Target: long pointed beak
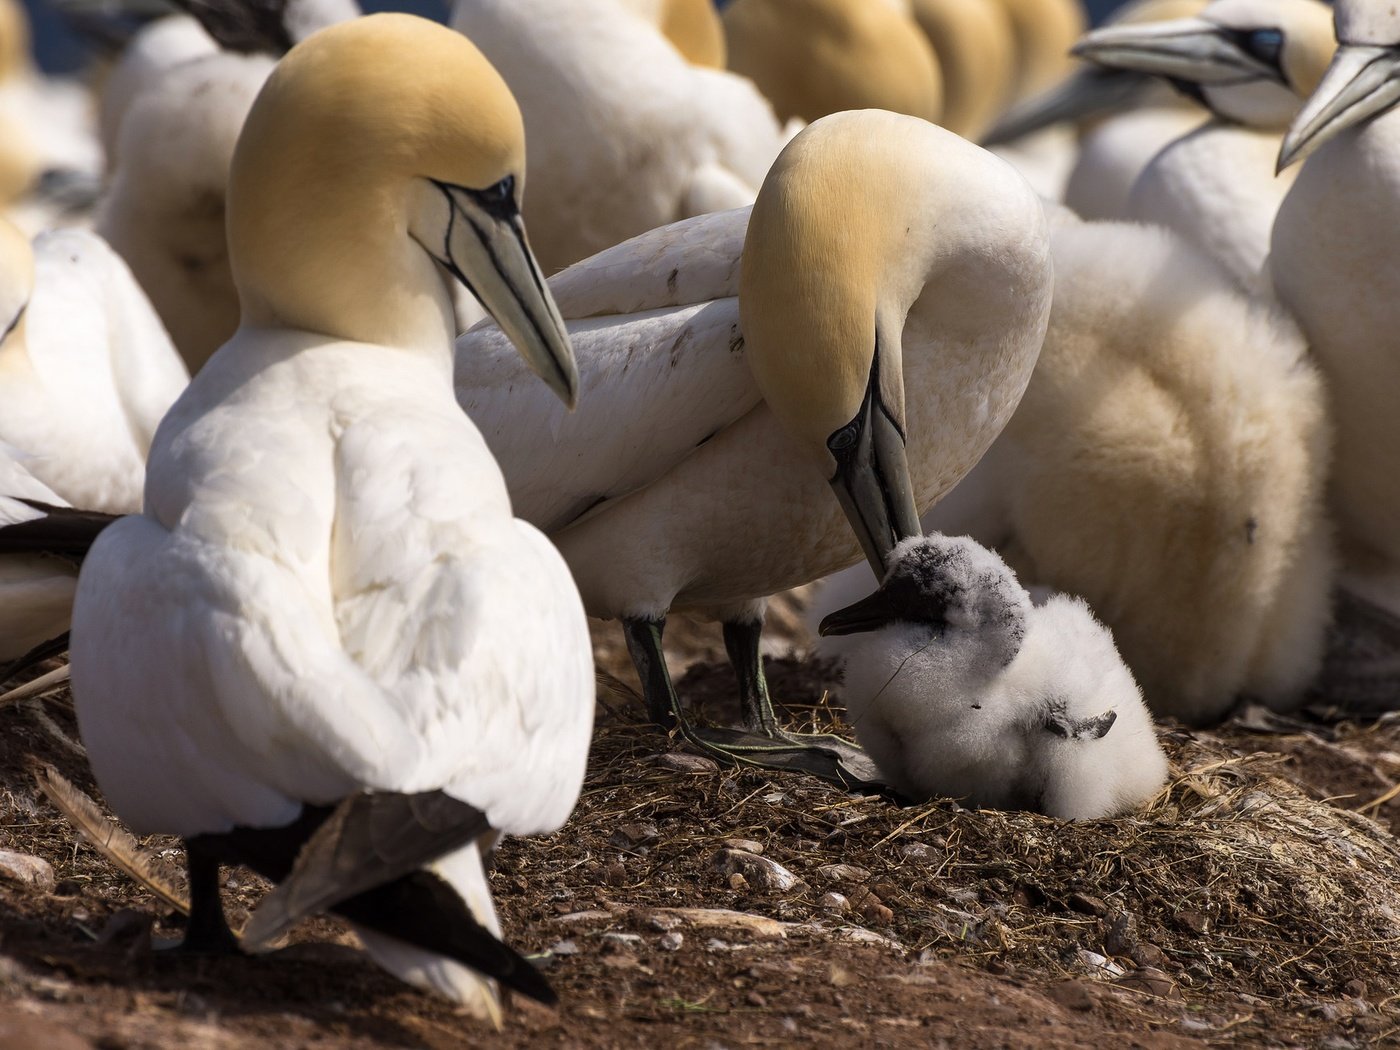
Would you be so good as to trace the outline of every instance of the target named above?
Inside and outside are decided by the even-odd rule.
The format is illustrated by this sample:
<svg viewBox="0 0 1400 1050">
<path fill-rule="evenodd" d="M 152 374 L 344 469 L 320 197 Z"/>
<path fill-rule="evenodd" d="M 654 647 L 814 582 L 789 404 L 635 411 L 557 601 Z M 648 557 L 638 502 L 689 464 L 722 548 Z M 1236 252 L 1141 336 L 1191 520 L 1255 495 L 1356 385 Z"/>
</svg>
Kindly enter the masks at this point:
<svg viewBox="0 0 1400 1050">
<path fill-rule="evenodd" d="M 819 634 L 824 637 L 848 635 L 873 631 L 901 618 L 900 612 L 882 587 L 865 598 L 842 609 L 833 612 L 824 617 L 819 626 Z"/>
<path fill-rule="evenodd" d="M 1105 68 L 1095 65 L 1086 65 L 1058 85 L 1009 109 L 981 139 L 983 146 L 992 146 L 1011 141 L 1059 123 L 1076 122 L 1123 112 L 1134 107 L 1154 83 L 1151 75 L 1129 70 Z"/>
<path fill-rule="evenodd" d="M 1400 98 L 1400 47 L 1343 44 L 1338 49 L 1321 81 L 1284 136 L 1277 165 L 1279 171 L 1304 158 L 1342 131 L 1391 108 Z"/>
<path fill-rule="evenodd" d="M 1183 18 L 1158 22 L 1105 27 L 1089 33 L 1071 49 L 1071 53 L 1101 65 L 1161 76 L 1177 81 L 1205 85 L 1235 83 L 1251 80 L 1283 81 L 1280 71 L 1243 50 L 1223 27 L 1201 18 Z"/>
<path fill-rule="evenodd" d="M 446 266 L 481 302 L 532 369 L 572 409 L 576 406 L 579 383 L 577 367 L 567 331 L 527 240 L 523 220 L 514 199 L 438 183 L 447 196 L 451 214 L 446 239 Z"/>
<path fill-rule="evenodd" d="M 828 447 L 838 466 L 830 482 L 877 578 L 884 577 L 888 555 L 902 540 L 922 534 L 910 477 L 904 435 L 882 403 L 879 388 L 878 353 L 863 403 L 856 417 L 828 439 Z"/>
</svg>

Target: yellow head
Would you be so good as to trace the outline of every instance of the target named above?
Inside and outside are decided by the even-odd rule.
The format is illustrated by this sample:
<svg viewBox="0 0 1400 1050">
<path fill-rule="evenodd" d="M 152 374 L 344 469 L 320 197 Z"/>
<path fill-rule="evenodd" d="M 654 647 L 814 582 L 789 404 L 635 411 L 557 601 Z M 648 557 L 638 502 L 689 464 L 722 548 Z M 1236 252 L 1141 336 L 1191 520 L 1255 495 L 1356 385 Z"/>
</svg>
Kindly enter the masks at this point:
<svg viewBox="0 0 1400 1050">
<path fill-rule="evenodd" d="M 943 110 L 940 122 L 947 129 L 974 140 L 988 127 L 1010 97 L 1014 79 L 1014 41 L 1010 19 L 998 0 L 914 0 L 913 15 L 935 51 L 943 80 Z"/>
<path fill-rule="evenodd" d="M 30 30 L 28 18 L 22 5 L 16 0 L 0 0 L 0 83 L 28 71 L 31 67 L 30 50 Z"/>
<path fill-rule="evenodd" d="M 1017 62 L 1015 98 L 1024 98 L 1050 87 L 1069 73 L 1071 68 L 1069 50 L 1086 29 L 1086 18 L 1080 0 L 1000 0 L 1011 21 L 1016 42 Z"/>
<path fill-rule="evenodd" d="M 851 109 L 876 108 L 937 120 L 942 110 L 942 79 L 932 48 L 914 21 L 891 5 L 870 0 L 733 0 L 723 14 L 730 70 L 753 79 L 783 121 L 797 116 L 810 122 L 828 114 Z"/>
<path fill-rule="evenodd" d="M 727 58 L 723 27 L 712 0 L 661 0 L 659 29 L 691 65 L 720 69 L 725 68 Z"/>
<path fill-rule="evenodd" d="M 437 269 L 439 263 L 469 283 L 540 375 L 570 400 L 577 381 L 563 328 L 525 241 L 519 210 L 525 174 L 524 130 L 519 108 L 502 78 L 468 39 L 433 22 L 407 15 L 379 14 L 325 28 L 291 50 L 277 66 L 253 105 L 234 153 L 228 196 L 229 255 L 246 325 L 299 328 L 349 340 L 396 346 L 437 347 L 454 331 L 448 292 Z"/>
</svg>

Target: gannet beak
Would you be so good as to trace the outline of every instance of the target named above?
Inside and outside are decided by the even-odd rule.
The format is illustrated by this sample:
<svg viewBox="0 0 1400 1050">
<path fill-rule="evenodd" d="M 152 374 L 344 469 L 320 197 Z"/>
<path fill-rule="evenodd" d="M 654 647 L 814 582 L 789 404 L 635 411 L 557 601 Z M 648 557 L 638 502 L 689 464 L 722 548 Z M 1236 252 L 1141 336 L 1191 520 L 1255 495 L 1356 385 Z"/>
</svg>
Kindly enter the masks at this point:
<svg viewBox="0 0 1400 1050">
<path fill-rule="evenodd" d="M 1098 716 L 1077 720 L 1068 718 L 1063 710 L 1053 709 L 1046 714 L 1044 726 L 1049 732 L 1064 739 L 1085 740 L 1097 740 L 1105 736 L 1116 722 L 1117 712 L 1111 709 Z"/>
<path fill-rule="evenodd" d="M 829 481 L 878 579 L 884 577 L 888 554 L 904 539 L 922 535 L 907 459 L 905 435 L 881 397 L 879 378 L 879 354 L 877 349 L 865 397 L 855 418 L 830 436 L 826 444 L 838 467 Z"/>
<path fill-rule="evenodd" d="M 1258 80 L 1268 80 L 1283 83 L 1283 74 L 1277 66 L 1266 63 L 1244 48 L 1228 28 L 1200 18 L 1184 18 L 1159 22 L 1105 27 L 1089 33 L 1072 48 L 1072 54 L 1105 66 L 1165 77 L 1179 85 L 1219 85 Z"/>
<path fill-rule="evenodd" d="M 529 245 L 514 191 L 514 179 L 509 177 L 482 191 L 434 181 L 447 198 L 450 219 L 444 240 L 445 257 L 438 260 L 479 299 L 534 372 L 554 390 L 570 409 L 576 406 L 579 382 L 577 367 L 567 331 Z"/>
<path fill-rule="evenodd" d="M 1400 98 L 1400 47 L 1344 44 L 1338 48 L 1323 78 L 1293 122 L 1283 140 L 1277 166 L 1279 171 L 1304 158 L 1340 132 L 1388 109 Z"/>
<path fill-rule="evenodd" d="M 1079 70 L 1058 85 L 1009 109 L 981 139 L 981 145 L 992 146 L 1011 141 L 1056 124 L 1081 121 L 1125 111 L 1133 107 L 1154 82 L 1151 75 L 1135 71 L 1090 65 Z"/>
</svg>

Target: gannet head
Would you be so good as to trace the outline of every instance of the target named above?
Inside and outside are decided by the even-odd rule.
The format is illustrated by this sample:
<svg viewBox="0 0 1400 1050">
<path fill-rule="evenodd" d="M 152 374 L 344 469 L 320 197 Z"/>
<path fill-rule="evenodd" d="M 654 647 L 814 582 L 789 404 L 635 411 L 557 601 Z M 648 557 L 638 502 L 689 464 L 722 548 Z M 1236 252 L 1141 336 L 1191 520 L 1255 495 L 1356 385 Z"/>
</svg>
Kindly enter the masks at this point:
<svg viewBox="0 0 1400 1050">
<path fill-rule="evenodd" d="M 1326 72 L 1285 135 L 1279 155 L 1278 170 L 1302 159 L 1344 130 L 1391 109 L 1400 98 L 1400 14 L 1395 6 L 1354 0 L 1337 0 L 1335 7 L 1337 49 Z"/>
<path fill-rule="evenodd" d="M 7 220 L 0 218 L 0 347 L 18 333 L 22 333 L 24 315 L 34 289 L 35 265 L 31 242 L 20 230 Z"/>
<path fill-rule="evenodd" d="M 1014 40 L 1009 16 L 997 0 L 914 0 L 913 17 L 931 43 L 943 76 L 943 108 L 940 123 L 951 131 L 975 140 L 1009 100 L 1014 81 Z"/>
<path fill-rule="evenodd" d="M 27 72 L 31 69 L 30 49 L 30 29 L 28 17 L 19 0 L 0 0 L 0 84 Z"/>
<path fill-rule="evenodd" d="M 297 328 L 358 342 L 436 350 L 452 342 L 452 305 L 438 266 L 468 285 L 537 373 L 571 406 L 578 387 L 576 364 L 561 320 L 526 239 L 520 208 L 526 161 L 521 113 L 504 81 L 470 40 L 433 22 L 405 14 L 377 14 L 323 29 L 292 49 L 274 70 L 252 107 L 233 156 L 228 197 L 229 258 L 241 301 L 243 325 Z"/>
<path fill-rule="evenodd" d="M 783 121 L 796 117 L 810 122 L 833 112 L 872 107 L 938 120 L 942 107 L 942 82 L 937 59 L 927 39 L 907 11 L 892 4 L 857 0 L 734 0 L 722 10 L 730 70 L 752 79 Z"/>
<path fill-rule="evenodd" d="M 1069 71 L 1069 48 L 1087 29 L 1084 8 L 1080 0 L 1000 0 L 1011 21 L 1017 48 L 1017 72 L 1013 98 L 1024 98 L 1044 90 L 1061 79 Z"/>
<path fill-rule="evenodd" d="M 1057 84 L 1007 110 L 983 138 L 984 144 L 991 145 L 1008 142 L 1058 123 L 1082 123 L 1109 117 L 1138 107 L 1170 100 L 1171 92 L 1154 77 L 1136 70 L 1107 67 L 1083 61 L 1074 72 Z M 1207 5 L 1207 0 L 1137 0 L 1116 10 L 1108 21 L 1108 25 L 1123 26 L 1154 23 L 1197 15 Z"/>
<path fill-rule="evenodd" d="M 1086 35 L 1073 52 L 1102 65 L 1162 76 L 1223 119 L 1257 128 L 1284 128 L 1321 77 L 1332 50 L 1328 8 L 1318 0 L 1217 0 L 1197 16 L 1134 26 L 1109 26 Z"/>
<path fill-rule="evenodd" d="M 980 354 L 1000 355 L 1003 349 L 980 344 L 990 320 L 978 309 L 986 282 L 1026 281 L 1026 288 L 1050 281 L 1042 210 L 1032 191 L 1012 169 L 950 132 L 912 117 L 874 110 L 833 114 L 807 127 L 780 154 L 761 188 L 749 219 L 740 278 L 740 314 L 749 364 L 769 409 L 812 464 L 828 479 L 877 577 L 884 574 L 887 554 L 900 540 L 921 534 L 907 459 L 902 337 L 910 307 L 924 295 L 945 302 L 936 321 L 941 342 Z M 979 356 L 948 376 L 949 391 L 961 389 L 986 362 Z"/>
</svg>

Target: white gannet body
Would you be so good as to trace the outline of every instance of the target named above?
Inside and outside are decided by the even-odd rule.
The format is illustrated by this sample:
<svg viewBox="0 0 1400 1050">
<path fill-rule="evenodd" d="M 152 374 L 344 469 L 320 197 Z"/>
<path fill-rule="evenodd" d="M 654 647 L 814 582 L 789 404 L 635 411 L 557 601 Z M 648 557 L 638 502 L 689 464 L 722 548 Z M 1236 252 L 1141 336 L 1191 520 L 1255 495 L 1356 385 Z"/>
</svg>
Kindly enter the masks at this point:
<svg viewBox="0 0 1400 1050">
<path fill-rule="evenodd" d="M 481 427 L 522 507 L 547 529 L 569 562 L 591 614 L 622 619 L 631 639 L 646 625 L 651 646 L 669 608 L 687 608 L 726 622 L 726 634 L 750 629 L 753 658 L 764 596 L 810 581 L 865 554 L 874 564 L 897 539 L 918 532 L 917 509 L 929 506 L 976 462 L 1013 410 L 1035 361 L 1049 307 L 1050 277 L 1043 212 L 1033 192 L 1012 169 L 962 139 L 917 119 L 872 110 L 824 117 L 793 140 L 771 172 L 751 215 L 719 215 L 654 232 L 568 270 L 554 280 L 578 352 L 586 394 L 584 408 L 567 419 L 537 398 L 500 408 L 505 390 L 521 390 L 522 374 L 504 361 L 499 337 L 481 327 L 458 342 L 458 399 Z M 648 681 L 649 701 L 670 684 Z"/>
<path fill-rule="evenodd" d="M 187 384 L 188 376 L 157 317 L 125 264 L 100 238 L 80 230 L 61 230 L 39 235 L 32 247 L 17 229 L 0 224 L 0 264 L 6 331 L 0 342 L 0 440 L 24 451 L 28 470 L 67 502 L 86 510 L 120 513 L 140 510 L 146 455 L 160 419 Z"/>
<path fill-rule="evenodd" d="M 1333 569 L 1330 525 L 1322 503 L 1330 434 L 1322 385 L 1300 333 L 1279 310 L 1236 289 L 1223 272 L 1169 231 L 1126 224 L 1082 223 L 1062 216 L 1052 225 L 1056 298 L 1038 366 L 1017 414 L 977 468 L 922 520 L 929 531 L 970 534 L 1003 552 L 1025 582 L 1081 596 L 1111 629 L 1153 712 L 1198 725 L 1219 719 L 1244 695 L 1286 711 L 1300 704 L 1322 661 Z M 815 615 L 858 598 L 866 580 L 841 575 L 819 590 Z"/>
<path fill-rule="evenodd" d="M 1003 561 L 968 538 L 936 536 L 903 541 L 891 554 L 889 570 L 876 593 L 823 619 L 822 634 L 839 636 L 832 648 L 845 657 L 845 683 L 840 692 L 859 740 L 897 791 L 916 801 L 940 794 L 988 807 L 1030 809 L 1068 820 L 1117 816 L 1145 805 L 1165 783 L 1166 762 L 1137 686 L 1105 629 L 1081 600 L 1058 594 L 1036 607 Z"/>
<path fill-rule="evenodd" d="M 466 38 L 411 15 L 376 15 L 321 31 L 286 55 L 258 97 L 238 143 L 229 186 L 230 256 L 243 307 L 242 324 L 167 415 L 152 448 L 144 514 L 124 518 L 102 534 L 83 567 L 74 612 L 72 672 L 80 728 L 105 797 L 134 830 L 185 837 L 193 892 L 188 946 L 218 949 L 232 943 L 218 906 L 219 862 L 247 862 L 281 884 L 256 912 L 247 936 L 261 942 L 309 910 L 335 909 L 355 923 L 372 955 L 404 979 L 461 1000 L 479 1014 L 499 1015 L 491 976 L 531 996 L 551 997 L 534 971 L 501 943 L 481 858 L 495 835 L 557 828 L 571 810 L 581 783 L 594 706 L 591 652 L 583 609 L 563 561 L 538 531 L 513 518 L 504 484 L 479 434 L 456 405 L 450 385 L 453 323 L 444 270 L 470 280 L 549 384 L 571 401 L 578 384 L 566 338 L 525 241 L 518 208 L 525 150 L 521 116 L 503 81 Z"/>
<path fill-rule="evenodd" d="M 723 71 L 697 68 L 686 62 L 652 25 L 610 0 L 462 0 L 454 7 L 453 26 L 474 41 L 501 72 L 517 96 L 526 119 L 532 188 L 526 214 L 535 249 L 549 273 L 652 228 L 695 215 L 749 204 L 785 138 L 771 108 L 748 80 Z"/>
<path fill-rule="evenodd" d="M 1281 133 L 1320 78 L 1331 51 L 1327 6 L 1316 0 L 1216 0 L 1197 16 L 1149 23 L 1107 27 L 1087 35 L 1075 51 L 1100 63 L 1166 76 L 1196 94 L 1215 119 L 1165 146 L 1142 172 L 1130 193 L 1129 217 L 1174 228 L 1221 263 L 1242 286 L 1268 292 L 1268 277 L 1261 277 L 1275 215 L 1292 182 L 1292 174 L 1275 175 L 1273 162 Z"/>
<path fill-rule="evenodd" d="M 97 230 L 120 253 L 145 289 L 191 373 L 234 333 L 239 319 L 238 299 L 229 267 L 225 223 L 225 201 L 230 163 L 240 129 L 275 61 L 269 56 L 227 53 L 216 50 L 176 65 L 135 95 L 126 106 L 115 167 L 97 218 Z"/>
<path fill-rule="evenodd" d="M 1286 165 L 1307 157 L 1274 225 L 1270 268 L 1278 298 L 1296 316 L 1327 379 L 1336 422 L 1337 446 L 1330 481 L 1330 500 L 1337 522 L 1344 569 L 1341 586 L 1365 596 L 1393 618 L 1400 615 L 1400 483 L 1394 466 L 1400 453 L 1400 423 L 1393 410 L 1393 393 L 1400 388 L 1400 357 L 1393 336 L 1400 322 L 1400 280 L 1387 234 L 1400 219 L 1400 114 L 1393 109 L 1400 80 L 1400 19 L 1389 6 L 1340 0 L 1335 7 L 1338 47 L 1330 68 L 1286 135 L 1279 160 Z M 1329 699 L 1394 709 L 1395 679 L 1392 667 L 1343 666 L 1330 669 L 1320 688 Z"/>
</svg>

